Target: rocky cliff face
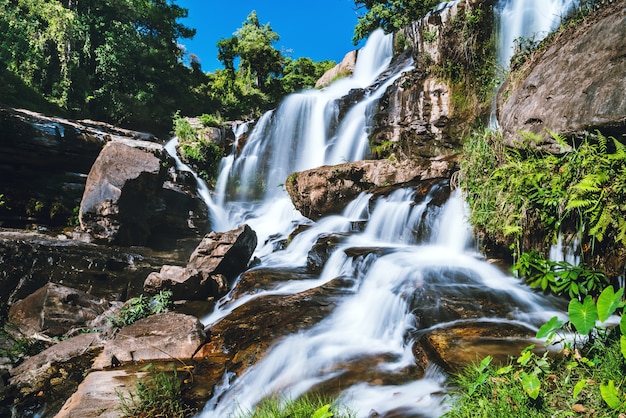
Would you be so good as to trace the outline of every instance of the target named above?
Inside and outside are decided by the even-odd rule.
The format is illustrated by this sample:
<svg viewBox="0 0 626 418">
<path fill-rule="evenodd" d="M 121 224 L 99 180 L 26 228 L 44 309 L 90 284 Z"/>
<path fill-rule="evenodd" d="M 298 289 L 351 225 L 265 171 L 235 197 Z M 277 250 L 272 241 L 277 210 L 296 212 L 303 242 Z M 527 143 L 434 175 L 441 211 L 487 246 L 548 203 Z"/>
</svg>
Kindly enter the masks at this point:
<svg viewBox="0 0 626 418">
<path fill-rule="evenodd" d="M 524 141 L 519 132 L 527 131 L 540 136 L 545 140 L 539 146 L 551 152 L 560 152 L 560 147 L 549 135 L 548 130 L 566 136 L 579 135 L 585 131 L 598 131 L 626 141 L 626 7 L 624 1 L 618 1 L 596 14 L 558 34 L 555 40 L 546 48 L 534 54 L 524 66 L 509 77 L 498 94 L 498 117 L 506 144 L 512 146 Z"/>
</svg>

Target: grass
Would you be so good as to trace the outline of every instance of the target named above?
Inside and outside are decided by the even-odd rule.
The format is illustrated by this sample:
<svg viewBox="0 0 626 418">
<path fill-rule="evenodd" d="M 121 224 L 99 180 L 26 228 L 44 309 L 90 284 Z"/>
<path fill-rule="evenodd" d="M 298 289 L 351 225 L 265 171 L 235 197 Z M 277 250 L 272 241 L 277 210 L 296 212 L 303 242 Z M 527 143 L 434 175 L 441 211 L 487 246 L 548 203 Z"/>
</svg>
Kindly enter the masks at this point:
<svg viewBox="0 0 626 418">
<path fill-rule="evenodd" d="M 521 417 L 572 417 L 576 416 L 593 417 L 623 417 L 623 411 L 612 409 L 604 401 L 601 394 L 600 385 L 612 380 L 619 386 L 623 386 L 626 382 L 624 375 L 626 371 L 626 364 L 620 350 L 619 339 L 612 336 L 604 340 L 597 340 L 592 346 L 580 351 L 571 348 L 563 350 L 557 358 L 545 357 L 544 370 L 538 374 L 540 383 L 538 395 L 534 400 L 525 392 L 522 382 L 522 378 L 525 371 L 518 358 L 501 367 L 494 365 L 483 367 L 476 365 L 468 367 L 454 378 L 455 388 L 453 392 L 452 409 L 443 416 L 447 418 L 474 417 L 496 418 Z M 536 359 L 543 358 L 533 354 Z M 533 368 L 538 363 L 532 363 Z"/>
<path fill-rule="evenodd" d="M 182 383 L 177 374 L 175 368 L 171 374 L 160 371 L 138 381 L 135 389 L 130 391 L 127 397 L 119 391 L 118 394 L 120 401 L 120 408 L 123 417 L 146 418 L 184 418 L 193 415 L 194 412 L 183 403 Z M 152 370 L 152 365 L 148 365 L 145 369 Z"/>
<path fill-rule="evenodd" d="M 253 411 L 242 411 L 236 418 L 325 418 L 329 417 L 338 418 L 352 418 L 357 415 L 329 398 L 321 396 L 306 395 L 294 400 L 286 400 L 277 396 L 270 397 L 261 402 Z"/>
</svg>

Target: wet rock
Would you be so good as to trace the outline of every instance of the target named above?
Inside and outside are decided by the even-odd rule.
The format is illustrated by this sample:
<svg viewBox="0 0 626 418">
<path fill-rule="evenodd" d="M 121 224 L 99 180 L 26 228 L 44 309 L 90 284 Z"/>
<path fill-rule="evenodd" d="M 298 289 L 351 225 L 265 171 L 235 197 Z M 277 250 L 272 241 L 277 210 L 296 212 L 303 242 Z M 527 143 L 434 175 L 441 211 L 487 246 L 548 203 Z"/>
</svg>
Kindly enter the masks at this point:
<svg viewBox="0 0 626 418">
<path fill-rule="evenodd" d="M 454 158 L 437 158 L 420 163 L 411 161 L 397 162 L 387 160 L 369 160 L 332 166 L 325 166 L 295 173 L 289 176 L 285 185 L 295 207 L 305 216 L 313 220 L 317 220 L 324 216 L 334 214 L 340 214 L 348 203 L 355 199 L 360 193 L 393 184 L 397 184 L 447 178 L 456 170 L 456 163 Z"/>
<path fill-rule="evenodd" d="M 134 248 L 132 252 L 69 239 L 52 237 L 37 233 L 0 230 L 0 287 L 3 291 L 0 295 L 0 303 L 9 306 L 33 293 L 38 289 L 50 282 L 69 287 L 88 293 L 94 298 L 121 301 L 137 295 L 141 292 L 143 282 L 148 274 L 159 269 L 163 264 L 179 262 L 181 255 L 177 252 L 158 254 L 142 248 Z"/>
<path fill-rule="evenodd" d="M 82 328 L 110 308 L 111 304 L 105 300 L 95 298 L 84 292 L 54 283 L 48 283 L 24 299 L 13 304 L 9 310 L 9 317 L 12 323 L 18 326 L 24 336 L 29 337 L 36 333 L 44 333 L 49 336 L 60 336 L 75 328 Z"/>
<path fill-rule="evenodd" d="M 38 405 L 41 401 L 41 393 L 45 395 L 48 410 L 58 410 L 65 400 L 68 394 L 73 392 L 83 378 L 85 371 L 89 369 L 94 358 L 101 352 L 104 342 L 98 332 L 79 335 L 57 343 L 38 354 L 29 358 L 19 365 L 10 370 L 9 389 L 9 395 L 6 400 L 10 400 L 18 411 L 27 409 L 31 405 Z"/>
<path fill-rule="evenodd" d="M 526 143 L 520 135 L 520 131 L 527 131 L 539 136 L 543 141 L 535 144 L 531 140 L 529 145 L 539 147 L 549 152 L 562 153 L 561 146 L 549 135 L 548 130 L 565 136 L 598 129 L 606 135 L 612 135 L 624 141 L 626 133 L 626 60 L 623 53 L 626 49 L 626 10 L 621 2 L 614 3 L 579 24 L 566 30 L 544 51 L 537 53 L 528 64 L 509 78 L 498 93 L 498 119 L 507 145 L 515 146 L 521 143 Z"/>
<path fill-rule="evenodd" d="M 492 356 L 496 362 L 503 364 L 508 360 L 509 356 L 518 355 L 526 347 L 535 343 L 534 339 L 535 331 L 519 324 L 500 320 L 491 322 L 467 321 L 450 325 L 432 330 L 423 337 L 422 341 L 426 349 L 434 355 L 436 360 L 449 370 L 460 370 L 465 366 L 479 362 L 488 355 Z"/>
<path fill-rule="evenodd" d="M 160 272 L 151 273 L 144 282 L 144 290 L 149 293 L 154 293 L 164 290 L 172 290 L 174 300 L 205 300 L 210 297 L 222 296 L 229 290 L 229 286 L 236 277 L 247 268 L 248 263 L 256 247 L 257 241 L 256 233 L 247 225 L 243 225 L 237 229 L 222 233 L 212 232 L 203 239 L 193 252 L 186 267 L 172 266 L 167 265 L 162 267 Z"/>
<path fill-rule="evenodd" d="M 292 295 L 276 295 L 259 297 L 237 308 L 227 316 L 211 326 L 207 331 L 209 340 L 194 357 L 199 363 L 199 370 L 204 370 L 206 374 L 202 379 L 212 386 L 218 381 L 226 370 L 239 374 L 262 357 L 267 349 L 280 337 L 311 327 L 325 317 L 334 309 L 337 298 L 346 292 L 346 282 L 341 279 L 335 279 L 322 286 Z"/>
<path fill-rule="evenodd" d="M 257 245 L 257 237 L 255 232 L 247 225 L 243 225 L 238 228 L 227 232 L 220 233 L 212 232 L 205 236 L 190 257 L 188 267 L 225 275 L 230 281 L 247 268 L 247 265 Z"/>
<path fill-rule="evenodd" d="M 69 394 L 75 390 L 85 373 L 89 369 L 94 358 L 101 350 L 103 343 L 99 334 L 84 334 L 59 342 L 40 353 L 27 359 L 18 366 L 10 370 L 9 384 L 4 394 L 0 393 L 3 403 L 10 405 L 22 416 L 33 416 L 34 411 L 40 411 L 44 409 L 48 414 L 52 414 L 59 409 Z"/>
<path fill-rule="evenodd" d="M 337 234 L 322 234 L 317 240 L 307 255 L 307 267 L 311 272 L 316 273 L 321 272 L 326 262 L 339 244 L 345 241 L 346 236 Z"/>
<path fill-rule="evenodd" d="M 118 365 L 135 362 L 145 362 L 155 360 L 182 360 L 191 358 L 201 345 L 205 343 L 206 336 L 200 321 L 195 317 L 172 312 L 167 312 L 162 314 L 150 316 L 121 329 L 115 336 L 113 340 L 107 342 L 102 353 L 94 360 L 93 369 L 98 370 Z"/>
<path fill-rule="evenodd" d="M 262 267 L 249 270 L 242 273 L 239 278 L 236 285 L 230 293 L 230 297 L 235 300 L 244 295 L 257 293 L 264 290 L 268 290 L 275 287 L 281 283 L 293 280 L 310 280 L 318 277 L 306 269 L 302 268 L 283 268 L 279 269 L 273 268 L 264 268 Z"/>
</svg>

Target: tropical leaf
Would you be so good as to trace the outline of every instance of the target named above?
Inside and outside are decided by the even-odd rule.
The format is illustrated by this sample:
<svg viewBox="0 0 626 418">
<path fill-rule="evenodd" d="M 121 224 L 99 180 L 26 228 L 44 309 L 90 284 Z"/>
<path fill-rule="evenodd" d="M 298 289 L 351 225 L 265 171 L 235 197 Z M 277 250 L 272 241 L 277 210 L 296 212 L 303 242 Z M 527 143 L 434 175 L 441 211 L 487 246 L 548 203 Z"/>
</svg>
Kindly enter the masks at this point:
<svg viewBox="0 0 626 418">
<path fill-rule="evenodd" d="M 586 379 L 580 379 L 582 380 L 578 381 L 573 390 L 573 391 L 572 395 L 575 400 L 578 396 L 586 386 L 587 382 Z"/>
<path fill-rule="evenodd" d="M 602 292 L 598 298 L 597 303 L 597 309 L 598 319 L 602 322 L 606 321 L 616 310 L 620 305 L 624 291 L 622 287 L 616 292 L 614 291 L 613 286 L 607 286 Z"/>
<path fill-rule="evenodd" d="M 540 339 L 548 337 L 554 335 L 554 332 L 559 329 L 564 325 L 564 322 L 557 317 L 558 316 L 553 316 L 551 319 L 540 327 L 536 334 L 536 338 Z"/>
<path fill-rule="evenodd" d="M 587 335 L 595 326 L 595 322 L 598 318 L 597 308 L 591 296 L 587 295 L 582 303 L 576 299 L 571 300 L 568 306 L 568 313 L 572 324 L 580 334 Z"/>
<path fill-rule="evenodd" d="M 538 377 L 534 374 L 530 374 L 523 372 L 520 375 L 522 386 L 525 392 L 530 398 L 535 399 L 537 398 L 540 392 L 540 388 L 541 384 Z"/>
<path fill-rule="evenodd" d="M 601 395 L 603 399 L 612 409 L 617 409 L 621 407 L 622 401 L 622 395 L 618 388 L 615 387 L 613 380 L 609 380 L 608 384 L 604 385 L 605 384 L 600 384 Z"/>
<path fill-rule="evenodd" d="M 621 335 L 620 338 L 620 350 L 624 358 L 626 359 L 626 337 L 625 335 Z"/>
</svg>

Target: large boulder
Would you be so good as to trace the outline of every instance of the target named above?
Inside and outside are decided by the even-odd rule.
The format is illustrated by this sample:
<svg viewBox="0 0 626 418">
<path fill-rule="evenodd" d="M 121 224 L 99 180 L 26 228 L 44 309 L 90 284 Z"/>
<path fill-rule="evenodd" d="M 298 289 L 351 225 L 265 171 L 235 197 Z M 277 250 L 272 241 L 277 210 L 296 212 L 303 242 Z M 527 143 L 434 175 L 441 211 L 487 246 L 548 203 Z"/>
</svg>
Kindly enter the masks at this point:
<svg viewBox="0 0 626 418">
<path fill-rule="evenodd" d="M 321 88 L 326 86 L 339 77 L 343 77 L 351 75 L 353 73 L 356 63 L 358 51 L 354 50 L 347 53 L 339 64 L 325 72 L 317 81 L 315 85 L 316 88 Z"/>
<path fill-rule="evenodd" d="M 172 218 L 189 219 L 178 235 L 196 235 L 206 232 L 208 225 L 206 205 L 188 196 L 176 183 L 168 180 L 168 167 L 173 163 L 162 145 L 143 141 L 120 141 L 110 141 L 102 150 L 89 173 L 80 207 L 79 218 L 82 229 L 87 232 L 98 242 L 126 246 L 135 245 L 162 246 L 163 235 L 176 228 L 164 221 Z M 171 216 L 172 212 L 178 216 Z"/>
<path fill-rule="evenodd" d="M 248 225 L 243 225 L 236 229 L 222 233 L 214 232 L 207 234 L 193 252 L 186 267 L 164 265 L 159 272 L 153 272 L 146 279 L 144 283 L 144 290 L 149 293 L 155 293 L 166 290 L 172 291 L 174 300 L 205 300 L 210 297 L 218 297 L 223 295 L 229 290 L 229 286 L 236 277 L 246 269 L 257 244 L 257 235 Z"/>
<path fill-rule="evenodd" d="M 121 329 L 112 340 L 107 342 L 102 352 L 94 361 L 93 369 L 97 370 L 134 362 L 144 362 L 156 360 L 183 360 L 192 358 L 200 346 L 205 343 L 206 337 L 202 323 L 195 317 L 173 312 L 167 312 L 162 314 L 150 316 Z"/>
<path fill-rule="evenodd" d="M 12 323 L 19 326 L 21 332 L 26 336 L 30 336 L 36 333 L 43 333 L 49 336 L 61 336 L 75 328 L 82 328 L 112 307 L 111 303 L 103 299 L 97 299 L 84 292 L 54 283 L 48 283 L 32 294 L 12 305 L 9 311 L 9 317 Z"/>
<path fill-rule="evenodd" d="M 561 32 L 548 48 L 536 54 L 520 71 L 516 71 L 503 85 L 498 96 L 498 119 L 507 145 L 514 146 L 519 143 L 525 143 L 519 131 L 527 131 L 544 138 L 537 145 L 550 152 L 561 152 L 561 146 L 549 136 L 549 131 L 568 136 L 596 130 L 623 140 L 626 133 L 626 34 L 626 9 L 623 2 L 616 2 L 573 27 Z"/>
<path fill-rule="evenodd" d="M 45 115 L 27 110 L 0 108 L 0 187 L 5 205 L 0 205 L 0 224 L 6 227 L 21 227 L 32 224 L 51 226 L 66 226 L 74 216 L 74 209 L 78 207 L 84 189 L 86 176 L 104 144 L 114 138 L 125 138 L 149 141 L 155 141 L 155 137 L 149 134 L 122 129 L 103 123 L 86 120 L 77 121 Z"/>
<path fill-rule="evenodd" d="M 395 184 L 424 181 L 439 178 L 448 178 L 457 169 L 453 158 L 433 158 L 420 163 L 412 161 L 369 160 L 332 166 L 324 166 L 292 174 L 287 180 L 285 187 L 290 196 L 295 207 L 305 216 L 313 220 L 317 220 L 324 216 L 332 214 L 340 214 L 348 203 L 357 197 L 360 193 Z"/>
<path fill-rule="evenodd" d="M 164 264 L 176 264 L 184 261 L 183 255 L 176 252 L 169 252 L 165 254 L 154 253 L 144 248 L 135 248 L 131 251 L 68 239 L 64 235 L 59 238 L 32 232 L 0 231 L 0 306 L 8 307 L 20 300 L 25 298 L 50 282 L 59 284 L 88 293 L 95 299 L 122 301 L 139 294 L 146 276 L 151 272 L 156 271 Z"/>
</svg>

